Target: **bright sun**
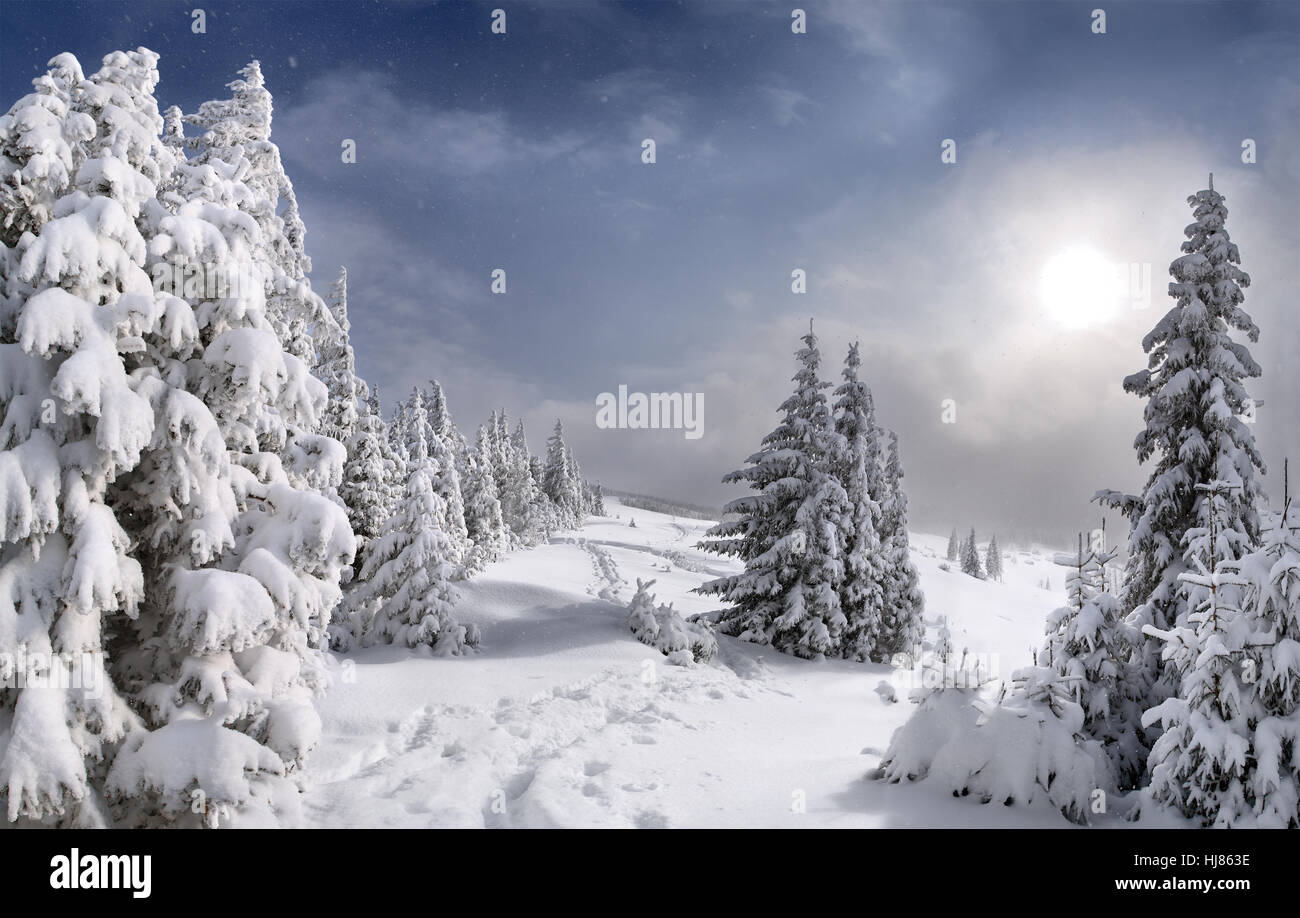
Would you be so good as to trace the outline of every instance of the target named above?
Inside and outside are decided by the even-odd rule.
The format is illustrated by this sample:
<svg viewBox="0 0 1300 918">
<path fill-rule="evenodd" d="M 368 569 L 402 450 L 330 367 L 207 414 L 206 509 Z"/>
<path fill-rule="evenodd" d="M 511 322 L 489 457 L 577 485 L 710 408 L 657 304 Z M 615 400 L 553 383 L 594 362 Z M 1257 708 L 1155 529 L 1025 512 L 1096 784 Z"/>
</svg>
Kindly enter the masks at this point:
<svg viewBox="0 0 1300 918">
<path fill-rule="evenodd" d="M 1115 264 L 1095 250 L 1085 247 L 1072 247 L 1059 252 L 1047 261 L 1042 270 L 1040 286 L 1040 297 L 1043 308 L 1057 322 L 1066 328 L 1077 329 L 1098 325 L 1110 319 L 1118 312 L 1121 292 Z"/>
</svg>

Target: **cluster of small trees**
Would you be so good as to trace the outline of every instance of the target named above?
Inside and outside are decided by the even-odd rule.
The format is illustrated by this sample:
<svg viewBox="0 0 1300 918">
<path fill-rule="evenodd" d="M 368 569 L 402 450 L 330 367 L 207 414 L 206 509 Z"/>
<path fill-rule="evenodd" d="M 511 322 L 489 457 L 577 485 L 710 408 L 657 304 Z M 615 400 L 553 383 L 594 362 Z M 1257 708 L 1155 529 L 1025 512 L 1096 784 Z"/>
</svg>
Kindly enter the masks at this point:
<svg viewBox="0 0 1300 918">
<path fill-rule="evenodd" d="M 470 450 L 455 432 L 438 389 L 413 395 L 388 425 L 354 366 L 343 274 L 327 303 L 311 289 L 303 223 L 271 132 L 272 103 L 256 61 L 241 71 L 230 98 L 203 103 L 193 115 L 157 108 L 158 56 L 144 48 L 109 54 L 89 77 L 74 56 L 62 53 L 0 121 L 0 683 L 0 800 L 10 821 L 71 825 L 274 824 L 293 819 L 300 767 L 321 733 L 314 699 L 327 683 L 324 653 L 331 634 L 461 649 L 477 637 L 452 619 L 453 581 L 515 544 L 527 544 L 599 507 L 599 490 L 586 487 L 557 426 L 545 464 L 527 455 L 521 429 L 507 438 L 502 414 Z"/>
<path fill-rule="evenodd" d="M 983 567 L 973 526 L 968 536 L 959 541 L 956 528 L 952 530 L 947 548 L 946 557 L 949 562 L 959 562 L 963 573 L 981 579 L 1002 580 L 1002 555 L 996 539 L 996 535 L 992 536 L 985 552 Z"/>
<path fill-rule="evenodd" d="M 732 501 L 724 510 L 733 517 L 712 528 L 702 549 L 744 560 L 744 573 L 707 582 L 697 591 L 721 597 L 731 604 L 718 618 L 719 628 L 726 633 L 806 658 L 834 657 L 880 661 L 918 646 L 923 630 L 923 599 L 910 558 L 903 476 L 896 434 L 877 425 L 871 390 L 859 376 L 861 360 L 856 342 L 849 349 L 833 405 L 825 392 L 832 384 L 820 378 L 821 354 L 811 326 L 799 351 L 794 393 L 779 408 L 783 419 L 743 468 L 724 477 L 725 482 L 746 482 L 755 493 Z"/>
<path fill-rule="evenodd" d="M 1194 213 L 1180 256 L 1171 265 L 1170 293 L 1176 302 L 1143 341 L 1150 366 L 1124 380 L 1125 389 L 1146 399 L 1145 425 L 1135 441 L 1139 461 L 1155 460 L 1142 494 L 1097 493 L 1097 500 L 1126 514 L 1131 529 L 1121 595 L 1109 592 L 1107 572 L 1115 553 L 1096 543 L 1055 558 L 1067 570 L 1068 603 L 1048 618 L 1045 643 L 1032 668 L 1014 673 L 1015 688 L 980 719 L 957 725 L 958 738 L 936 753 L 925 736 L 945 705 L 933 699 L 895 736 L 884 769 L 894 779 L 917 775 L 944 757 L 944 772 L 956 785 L 989 770 L 978 733 L 1009 709 L 1037 732 L 1025 747 L 1039 750 L 1039 761 L 999 769 L 1001 793 L 1023 801 L 1044 794 L 1077 822 L 1103 810 L 1106 792 L 1139 790 L 1132 816 L 1149 807 L 1169 807 L 1205 826 L 1300 828 L 1300 515 L 1291 505 L 1285 471 L 1282 509 L 1268 513 L 1259 480 L 1265 469 L 1248 423 L 1255 415 L 1244 382 L 1262 372 L 1233 330 L 1256 342 L 1259 331 L 1241 307 L 1249 280 L 1225 228 L 1227 209 L 1212 183 L 1188 199 Z"/>
<path fill-rule="evenodd" d="M 494 412 L 471 446 L 454 424 L 441 385 L 435 380 L 398 403 L 388 423 L 380 417 L 376 400 L 355 372 L 322 374 L 332 380 L 331 404 L 352 405 L 336 415 L 357 417 L 351 433 L 341 429 L 347 443 L 344 479 L 352 485 L 341 492 L 359 542 L 354 581 L 346 587 L 340 611 L 331 627 L 331 646 L 340 651 L 383 642 L 431 645 L 437 653 L 456 654 L 479 643 L 476 628 L 456 623 L 452 611 L 457 595 L 452 582 L 470 577 L 510 549 L 532 546 L 548 538 L 553 531 L 578 527 L 590 515 L 604 515 L 602 488 L 585 482 L 558 420 L 543 460 L 530 452 L 522 420 L 510 431 L 505 410 Z M 335 286 L 334 313 L 345 311 L 346 274 Z"/>
</svg>

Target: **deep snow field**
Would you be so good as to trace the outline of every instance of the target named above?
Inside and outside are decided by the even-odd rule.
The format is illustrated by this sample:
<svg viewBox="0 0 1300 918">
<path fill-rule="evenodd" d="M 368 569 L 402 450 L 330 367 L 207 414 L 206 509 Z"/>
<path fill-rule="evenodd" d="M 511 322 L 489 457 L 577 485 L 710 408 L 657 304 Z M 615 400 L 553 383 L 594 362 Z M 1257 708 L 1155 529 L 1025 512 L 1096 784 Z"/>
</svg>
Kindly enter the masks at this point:
<svg viewBox="0 0 1300 918">
<path fill-rule="evenodd" d="M 685 615 L 717 608 L 716 600 L 689 593 L 700 582 L 740 566 L 693 548 L 711 524 L 627 507 L 607 498 L 609 514 L 533 550 L 515 552 L 460 587 L 459 618 L 482 628 L 481 651 L 462 658 L 433 658 L 427 651 L 383 646 L 335 659 L 335 684 L 321 704 L 325 738 L 308 762 L 304 817 L 308 826 L 337 827 L 1064 827 L 1071 825 L 1048 805 L 1005 807 L 959 798 L 928 784 L 892 785 L 870 778 L 895 729 L 916 709 L 907 699 L 912 671 L 887 665 L 804 661 L 719 634 L 719 654 L 709 665 L 671 666 L 659 652 L 635 641 L 624 618 L 638 578 L 657 580 L 652 592 Z M 1040 644 L 1046 613 L 1063 603 L 1063 569 L 1051 564 L 1049 552 L 1004 551 L 1004 583 L 982 582 L 954 570 L 941 571 L 948 537 L 912 535 L 912 558 L 920 571 L 930 638 L 938 615 L 948 615 L 955 652 L 967 649 L 1003 679 L 1030 661 L 1030 647 Z"/>
</svg>

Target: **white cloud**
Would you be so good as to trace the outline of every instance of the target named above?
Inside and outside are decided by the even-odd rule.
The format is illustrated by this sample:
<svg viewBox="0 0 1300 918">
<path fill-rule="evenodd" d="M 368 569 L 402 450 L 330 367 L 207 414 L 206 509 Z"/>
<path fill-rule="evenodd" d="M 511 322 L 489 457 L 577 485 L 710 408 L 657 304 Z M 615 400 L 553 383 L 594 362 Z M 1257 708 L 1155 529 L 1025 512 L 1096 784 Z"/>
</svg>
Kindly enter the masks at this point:
<svg viewBox="0 0 1300 918">
<path fill-rule="evenodd" d="M 538 137 L 524 136 L 503 112 L 440 108 L 397 96 L 394 79 L 376 72 L 351 70 L 331 73 L 308 84 L 305 101 L 286 110 L 276 118 L 275 132 L 287 152 L 318 173 L 332 172 L 339 161 L 340 143 L 344 137 L 357 141 L 358 163 L 400 174 L 408 172 L 456 177 L 483 176 L 564 156 L 580 148 L 586 139 L 570 132 Z"/>
</svg>

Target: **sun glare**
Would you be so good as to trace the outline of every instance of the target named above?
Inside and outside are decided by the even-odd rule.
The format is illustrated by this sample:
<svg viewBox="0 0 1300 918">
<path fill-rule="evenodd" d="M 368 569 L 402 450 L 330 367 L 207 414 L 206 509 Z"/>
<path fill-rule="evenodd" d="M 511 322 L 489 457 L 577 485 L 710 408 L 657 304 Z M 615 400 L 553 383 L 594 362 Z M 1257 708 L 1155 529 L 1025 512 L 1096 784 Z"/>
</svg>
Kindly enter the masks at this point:
<svg viewBox="0 0 1300 918">
<path fill-rule="evenodd" d="M 1040 298 L 1042 307 L 1057 323 L 1067 328 L 1077 329 L 1099 325 L 1114 317 L 1118 311 L 1122 293 L 1120 276 L 1116 264 L 1095 250 L 1085 247 L 1073 247 L 1058 252 L 1044 264 L 1041 275 Z"/>
</svg>

